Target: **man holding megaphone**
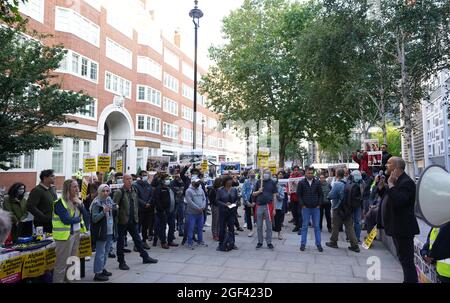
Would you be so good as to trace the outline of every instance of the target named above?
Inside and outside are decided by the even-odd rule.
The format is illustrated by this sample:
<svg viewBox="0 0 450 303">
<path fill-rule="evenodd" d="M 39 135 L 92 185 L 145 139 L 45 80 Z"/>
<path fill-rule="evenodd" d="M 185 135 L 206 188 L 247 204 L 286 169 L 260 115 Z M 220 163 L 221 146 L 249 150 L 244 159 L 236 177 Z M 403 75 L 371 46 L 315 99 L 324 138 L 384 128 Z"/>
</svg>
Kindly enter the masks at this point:
<svg viewBox="0 0 450 303">
<path fill-rule="evenodd" d="M 392 236 L 403 271 L 405 283 L 418 283 L 418 277 L 414 262 L 414 236 L 420 233 L 418 223 L 414 212 L 416 188 L 415 182 L 405 173 L 406 162 L 401 157 L 391 157 L 387 163 L 388 187 L 385 196 L 381 205 L 382 221 L 386 234 Z"/>
</svg>

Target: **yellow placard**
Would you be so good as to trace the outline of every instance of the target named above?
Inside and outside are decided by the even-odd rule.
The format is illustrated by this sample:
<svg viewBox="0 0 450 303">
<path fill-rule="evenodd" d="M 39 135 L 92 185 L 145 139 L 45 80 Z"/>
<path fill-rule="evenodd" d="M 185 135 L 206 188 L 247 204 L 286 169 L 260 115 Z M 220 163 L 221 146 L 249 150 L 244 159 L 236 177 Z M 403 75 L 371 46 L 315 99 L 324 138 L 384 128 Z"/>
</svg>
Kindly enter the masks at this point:
<svg viewBox="0 0 450 303">
<path fill-rule="evenodd" d="M 277 164 L 276 160 L 269 160 L 269 164 L 268 162 L 269 168 L 270 170 L 272 175 L 275 175 L 277 172 Z"/>
<path fill-rule="evenodd" d="M 116 165 L 115 163 L 116 172 L 123 172 L 123 160 L 121 158 L 117 158 L 119 159 L 116 159 Z"/>
<path fill-rule="evenodd" d="M 17 256 L 19 257 L 14 257 L 0 262 L 0 280 L 4 279 L 10 276 L 17 275 L 21 273 L 24 256 Z"/>
<path fill-rule="evenodd" d="M 108 172 L 110 167 L 111 161 L 111 156 L 107 155 L 100 155 L 98 156 L 97 171 L 102 172 Z"/>
<path fill-rule="evenodd" d="M 80 239 L 78 255 L 79 258 L 84 258 L 92 255 L 91 239 L 90 236 L 88 237 L 81 237 Z"/>
<path fill-rule="evenodd" d="M 44 274 L 44 273 L 46 269 L 46 257 L 45 250 L 44 250 L 37 252 L 28 254 L 24 256 L 23 266 L 22 271 L 22 279 L 29 278 L 38 277 Z"/>
<path fill-rule="evenodd" d="M 53 247 L 46 250 L 45 251 L 46 269 L 47 270 L 52 270 L 54 267 L 56 260 L 56 251 L 54 247 Z"/>
<path fill-rule="evenodd" d="M 88 185 L 86 181 L 87 180 L 83 180 L 82 182 L 81 195 L 82 200 L 85 200 L 87 196 L 87 193 Z"/>
<path fill-rule="evenodd" d="M 201 166 L 202 172 L 204 173 L 208 171 L 208 160 L 203 160 Z"/>
<path fill-rule="evenodd" d="M 96 172 L 97 165 L 96 167 L 96 161 L 95 157 L 87 157 L 83 159 L 83 170 L 85 173 Z"/>
<path fill-rule="evenodd" d="M 377 230 L 376 225 L 369 234 L 362 245 L 363 248 L 365 249 L 369 249 L 377 235 Z"/>
</svg>

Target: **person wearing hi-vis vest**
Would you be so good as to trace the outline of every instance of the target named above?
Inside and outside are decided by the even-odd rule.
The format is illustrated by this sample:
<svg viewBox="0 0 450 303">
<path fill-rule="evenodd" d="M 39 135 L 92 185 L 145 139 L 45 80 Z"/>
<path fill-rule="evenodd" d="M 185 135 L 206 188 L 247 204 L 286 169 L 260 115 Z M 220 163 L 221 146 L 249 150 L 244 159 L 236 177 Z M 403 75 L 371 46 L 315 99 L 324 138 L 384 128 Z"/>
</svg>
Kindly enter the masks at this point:
<svg viewBox="0 0 450 303">
<path fill-rule="evenodd" d="M 61 198 L 60 198 L 53 203 L 53 213 L 52 222 L 53 238 L 55 241 L 56 247 L 55 251 L 56 259 L 53 275 L 53 283 L 64 283 L 66 276 L 67 264 L 67 260 L 69 257 L 78 255 L 78 251 L 80 239 L 80 234 L 86 232 L 87 230 L 83 217 L 84 218 L 88 219 L 88 214 L 82 202 L 79 198 L 79 188 L 76 180 L 66 180 L 63 185 L 63 190 Z"/>
<path fill-rule="evenodd" d="M 427 242 L 424 245 L 420 253 L 424 260 L 429 264 L 436 261 L 436 270 L 438 278 L 442 283 L 450 283 L 450 255 L 447 253 L 450 249 L 450 222 L 439 228 L 432 228 L 428 236 Z"/>
</svg>

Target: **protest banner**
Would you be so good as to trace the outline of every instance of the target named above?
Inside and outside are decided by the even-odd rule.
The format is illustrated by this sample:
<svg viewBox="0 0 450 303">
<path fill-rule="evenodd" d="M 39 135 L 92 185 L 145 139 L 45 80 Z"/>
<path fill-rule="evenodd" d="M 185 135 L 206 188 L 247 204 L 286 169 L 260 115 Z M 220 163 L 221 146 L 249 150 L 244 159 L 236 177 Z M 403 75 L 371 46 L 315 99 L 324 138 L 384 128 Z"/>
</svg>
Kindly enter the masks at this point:
<svg viewBox="0 0 450 303">
<path fill-rule="evenodd" d="M 85 156 L 87 157 L 83 158 L 83 172 L 86 173 L 96 172 L 97 171 L 96 158 L 93 156 Z"/>
<path fill-rule="evenodd" d="M 14 257 L 0 262 L 0 283 L 13 283 L 17 282 L 21 280 L 21 275 L 23 260 L 24 256 L 17 256 L 19 257 Z"/>
<path fill-rule="evenodd" d="M 168 172 L 170 157 L 166 156 L 149 156 L 147 162 L 147 171 L 162 172 Z"/>
<path fill-rule="evenodd" d="M 365 249 L 369 249 L 377 235 L 377 227 L 375 226 L 371 231 L 367 237 L 362 245 L 363 248 Z"/>
<path fill-rule="evenodd" d="M 122 157 L 118 157 L 116 160 L 115 166 L 116 170 L 116 172 L 120 172 L 123 173 L 123 162 Z"/>
<path fill-rule="evenodd" d="M 371 166 L 381 166 L 382 164 L 382 151 L 369 151 L 368 153 L 367 151 L 368 159 L 368 165 Z"/>
<path fill-rule="evenodd" d="M 224 174 L 229 172 L 234 173 L 240 173 L 241 166 L 239 162 L 224 162 L 226 163 L 221 163 L 221 174 Z"/>
<path fill-rule="evenodd" d="M 208 160 L 203 160 L 202 162 L 201 169 L 203 173 L 206 173 L 208 170 Z"/>
<path fill-rule="evenodd" d="M 83 179 L 82 181 L 81 196 L 82 200 L 85 200 L 87 196 L 87 193 L 88 185 L 87 181 Z"/>
<path fill-rule="evenodd" d="M 111 156 L 106 154 L 102 154 L 98 156 L 97 167 L 97 171 L 102 172 L 109 172 L 109 171 L 111 164 Z"/>
<path fill-rule="evenodd" d="M 362 151 L 370 152 L 368 151 L 379 151 L 379 140 L 377 139 L 364 139 L 361 148 Z"/>
<path fill-rule="evenodd" d="M 79 245 L 78 256 L 79 258 L 83 258 L 88 257 L 92 255 L 91 238 L 89 237 L 82 237 L 81 236 Z"/>
<path fill-rule="evenodd" d="M 32 253 L 31 253 L 24 256 L 23 266 L 22 271 L 22 279 L 29 278 L 39 277 L 39 276 L 43 275 L 46 270 L 46 261 L 45 250 L 44 250 L 36 252 Z"/>
<path fill-rule="evenodd" d="M 277 171 L 277 161 L 275 160 L 269 160 L 268 166 L 270 170 L 272 175 L 276 175 Z"/>
<path fill-rule="evenodd" d="M 306 177 L 300 177 L 296 178 L 289 178 L 288 181 L 288 185 L 289 193 L 296 193 L 298 185 L 299 182 L 305 178 Z"/>
</svg>

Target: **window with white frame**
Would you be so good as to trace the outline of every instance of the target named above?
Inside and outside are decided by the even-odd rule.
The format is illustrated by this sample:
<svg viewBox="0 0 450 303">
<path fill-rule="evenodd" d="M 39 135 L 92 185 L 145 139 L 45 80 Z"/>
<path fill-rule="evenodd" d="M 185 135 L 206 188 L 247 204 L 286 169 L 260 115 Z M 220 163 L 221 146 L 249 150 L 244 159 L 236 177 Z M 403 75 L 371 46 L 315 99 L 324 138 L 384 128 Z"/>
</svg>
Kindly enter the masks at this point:
<svg viewBox="0 0 450 303">
<path fill-rule="evenodd" d="M 144 166 L 144 152 L 143 148 L 137 148 L 137 155 L 136 162 L 136 166 L 142 170 L 144 170 L 147 168 L 145 167 Z"/>
<path fill-rule="evenodd" d="M 40 23 L 44 23 L 44 19 L 45 1 L 43 0 L 28 0 L 28 1 L 24 3 L 21 1 L 19 1 L 19 11 L 35 20 L 39 21 Z"/>
<path fill-rule="evenodd" d="M 178 126 L 164 122 L 163 125 L 163 136 L 168 138 L 177 139 L 178 139 Z"/>
<path fill-rule="evenodd" d="M 32 151 L 28 153 L 17 157 L 13 158 L 10 164 L 12 169 L 34 169 L 35 159 L 35 153 L 36 152 Z"/>
<path fill-rule="evenodd" d="M 213 136 L 208 136 L 208 146 L 211 147 L 217 147 L 218 145 L 218 138 Z"/>
<path fill-rule="evenodd" d="M 77 172 L 79 168 L 80 160 L 80 141 L 78 140 L 73 140 L 73 144 L 72 159 L 72 172 L 73 174 Z"/>
<path fill-rule="evenodd" d="M 148 102 L 156 106 L 161 107 L 161 92 L 149 86 L 141 85 L 137 85 L 137 101 L 140 102 Z"/>
<path fill-rule="evenodd" d="M 222 138 L 218 138 L 218 146 L 216 147 L 220 148 L 224 148 L 224 139 Z"/>
<path fill-rule="evenodd" d="M 194 80 L 194 70 L 192 66 L 187 63 L 183 61 L 182 64 L 182 72 L 184 75 L 192 80 Z"/>
<path fill-rule="evenodd" d="M 160 134 L 160 127 L 161 121 L 159 118 L 147 115 L 143 115 L 139 114 L 137 116 L 137 130 L 139 131 L 143 131 L 152 133 L 156 134 Z"/>
<path fill-rule="evenodd" d="M 170 98 L 164 97 L 163 100 L 163 111 L 171 114 L 175 116 L 178 116 L 178 103 Z"/>
<path fill-rule="evenodd" d="M 62 174 L 63 172 L 64 153 L 63 150 L 63 141 L 62 139 L 58 139 L 57 144 L 53 147 L 52 152 L 52 169 L 54 170 L 55 174 Z"/>
<path fill-rule="evenodd" d="M 131 83 L 130 81 L 125 79 L 110 72 L 106 71 L 105 74 L 105 90 L 106 90 L 113 93 L 118 95 L 122 95 L 129 99 L 131 98 Z"/>
<path fill-rule="evenodd" d="M 98 70 L 99 66 L 97 62 L 94 61 L 71 50 L 67 50 L 67 54 L 66 54 L 61 62 L 59 67 L 56 71 L 63 73 L 68 73 L 76 76 L 93 82 L 98 84 Z"/>
<path fill-rule="evenodd" d="M 112 60 L 130 69 L 132 69 L 132 60 L 133 54 L 131 53 L 133 52 L 128 49 L 109 38 L 106 38 L 106 56 Z"/>
<path fill-rule="evenodd" d="M 215 129 L 216 128 L 218 124 L 217 125 L 217 120 L 216 120 L 212 118 L 208 118 L 208 128 L 213 129 Z"/>
<path fill-rule="evenodd" d="M 70 9 L 56 6 L 55 11 L 55 29 L 58 31 L 67 32 L 73 34 L 82 39 L 92 44 L 97 47 L 99 47 L 100 33 L 100 27 L 96 24 L 78 13 Z"/>
<path fill-rule="evenodd" d="M 182 129 L 182 141 L 189 142 L 193 142 L 193 131 L 189 129 L 183 128 Z"/>
<path fill-rule="evenodd" d="M 185 106 L 183 104 L 182 106 L 182 118 L 187 120 L 189 121 L 193 121 L 193 109 Z"/>
<path fill-rule="evenodd" d="M 89 141 L 84 141 L 83 144 L 83 158 L 89 156 L 91 153 L 91 142 Z"/>
<path fill-rule="evenodd" d="M 164 73 L 164 86 L 168 88 L 177 93 L 179 92 L 179 83 L 178 79 L 167 73 Z"/>
<path fill-rule="evenodd" d="M 179 70 L 179 57 L 167 48 L 164 48 L 164 62 L 171 66 L 177 70 Z"/>
<path fill-rule="evenodd" d="M 162 66 L 155 61 L 150 58 L 142 56 L 138 56 L 137 61 L 137 72 L 140 73 L 147 74 L 159 80 L 162 80 Z"/>
<path fill-rule="evenodd" d="M 202 123 L 203 114 L 200 112 L 196 112 L 197 116 L 196 114 L 196 123 L 201 125 Z"/>
<path fill-rule="evenodd" d="M 182 95 L 186 98 L 192 101 L 193 101 L 194 97 L 194 92 L 193 88 L 183 83 L 182 86 Z"/>
</svg>

